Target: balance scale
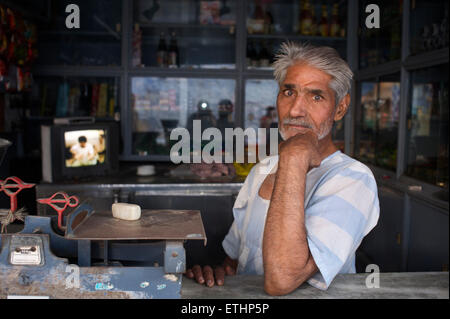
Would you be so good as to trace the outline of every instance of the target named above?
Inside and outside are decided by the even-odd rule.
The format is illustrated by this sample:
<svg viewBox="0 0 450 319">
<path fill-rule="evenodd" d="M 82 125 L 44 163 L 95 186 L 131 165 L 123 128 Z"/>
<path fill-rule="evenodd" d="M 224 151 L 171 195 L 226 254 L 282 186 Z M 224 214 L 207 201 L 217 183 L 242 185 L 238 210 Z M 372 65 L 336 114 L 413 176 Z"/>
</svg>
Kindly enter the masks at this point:
<svg viewBox="0 0 450 319">
<path fill-rule="evenodd" d="M 58 192 L 49 198 L 37 200 L 41 204 L 48 204 L 58 212 L 58 232 L 52 225 L 52 217 L 26 215 L 24 219 L 24 228 L 20 233 L 2 234 L 0 238 L 0 298 L 181 298 L 182 276 L 186 269 L 186 256 L 184 246 L 185 240 L 203 240 L 206 246 L 206 237 L 200 212 L 196 210 L 142 210 L 141 219 L 134 221 L 120 220 L 112 217 L 112 211 L 95 211 L 88 201 L 78 204 L 78 199 L 63 192 Z M 24 189 L 35 186 L 22 182 L 18 177 L 10 177 L 0 182 L 0 190 L 6 193 L 11 199 L 11 212 L 17 212 L 17 194 Z M 110 262 L 111 258 L 122 260 L 116 254 L 121 251 L 116 247 L 127 250 L 133 259 L 143 255 L 152 256 L 159 261 L 152 266 L 137 267 L 133 266 L 123 266 L 119 263 Z M 104 261 L 98 265 L 92 263 L 93 256 L 98 257 L 101 252 Z M 62 215 L 68 206 L 75 209 L 66 216 Z M 68 260 L 73 258 L 78 261 L 72 264 Z"/>
</svg>

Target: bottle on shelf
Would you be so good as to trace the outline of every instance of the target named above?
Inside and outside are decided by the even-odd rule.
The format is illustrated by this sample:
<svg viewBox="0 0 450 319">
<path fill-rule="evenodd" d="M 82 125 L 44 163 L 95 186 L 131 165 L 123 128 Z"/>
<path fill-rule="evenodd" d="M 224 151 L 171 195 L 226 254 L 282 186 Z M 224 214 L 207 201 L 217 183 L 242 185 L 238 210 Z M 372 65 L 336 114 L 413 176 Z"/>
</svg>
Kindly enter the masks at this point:
<svg viewBox="0 0 450 319">
<path fill-rule="evenodd" d="M 311 32 L 311 27 L 313 22 L 311 12 L 311 8 L 309 0 L 304 0 L 301 11 L 300 16 L 300 34 L 310 36 L 308 35 L 312 35 Z"/>
<path fill-rule="evenodd" d="M 179 52 L 177 42 L 176 35 L 175 31 L 171 33 L 171 38 L 169 47 L 168 56 L 168 63 L 169 68 L 178 68 L 179 66 Z"/>
<path fill-rule="evenodd" d="M 262 48 L 260 52 L 259 59 L 259 63 L 260 67 L 269 67 L 271 58 L 270 54 L 267 48 L 267 42 L 264 41 L 262 45 Z"/>
<path fill-rule="evenodd" d="M 166 66 L 167 58 L 167 49 L 164 32 L 161 32 L 160 37 L 159 43 L 157 51 L 157 66 L 160 67 L 164 67 Z"/>
<path fill-rule="evenodd" d="M 251 67 L 256 68 L 254 67 L 259 67 L 259 56 L 255 46 L 255 43 L 249 41 L 247 51 L 248 66 Z"/>
<path fill-rule="evenodd" d="M 136 23 L 134 27 L 132 43 L 132 63 L 133 67 L 138 67 L 142 65 L 142 59 L 141 61 L 142 53 L 142 30 L 140 30 L 139 24 Z"/>
<path fill-rule="evenodd" d="M 274 31 L 274 23 L 273 16 L 269 10 L 265 7 L 264 8 L 264 34 L 272 34 Z"/>
<path fill-rule="evenodd" d="M 443 20 L 441 21 L 440 28 L 440 47 L 443 48 L 448 47 L 449 43 L 449 27 L 448 14 L 448 10 L 446 10 L 444 16 Z"/>
<path fill-rule="evenodd" d="M 338 4 L 334 4 L 333 6 L 331 19 L 330 24 L 330 36 L 333 37 L 339 37 L 341 34 L 341 25 L 339 15 L 339 9 Z"/>
<path fill-rule="evenodd" d="M 325 37 L 329 36 L 329 32 L 328 13 L 328 8 L 326 5 L 322 5 L 321 10 L 321 19 L 319 25 L 319 32 L 320 36 Z"/>
<path fill-rule="evenodd" d="M 311 25 L 310 32 L 312 36 L 315 36 L 319 34 L 319 27 L 317 22 L 316 13 L 316 6 L 313 4 L 310 5 L 311 13 Z"/>
<path fill-rule="evenodd" d="M 395 60 L 400 59 L 401 55 L 401 27 L 398 25 L 394 25 L 392 28 L 391 34 L 390 53 L 390 60 Z"/>
<path fill-rule="evenodd" d="M 248 33 L 260 34 L 263 34 L 265 30 L 266 16 L 260 0 L 255 0 L 254 3 L 255 3 L 255 7 L 253 15 L 253 19 L 250 22 Z"/>
</svg>

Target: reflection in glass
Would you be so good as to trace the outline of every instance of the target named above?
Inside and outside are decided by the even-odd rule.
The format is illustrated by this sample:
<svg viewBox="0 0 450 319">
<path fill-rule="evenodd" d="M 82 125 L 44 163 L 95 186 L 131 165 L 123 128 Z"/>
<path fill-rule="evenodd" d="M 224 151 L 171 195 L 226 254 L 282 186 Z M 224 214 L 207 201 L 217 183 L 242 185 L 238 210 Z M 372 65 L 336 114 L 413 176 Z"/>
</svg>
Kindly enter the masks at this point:
<svg viewBox="0 0 450 319">
<path fill-rule="evenodd" d="M 178 141 L 170 141 L 170 133 L 173 128 L 180 127 L 187 128 L 190 132 L 192 142 L 192 120 L 201 120 L 202 131 L 209 127 L 230 127 L 234 127 L 235 81 L 227 79 L 199 79 L 177 78 L 134 77 L 131 83 L 133 118 L 133 153 L 140 155 L 169 155 L 170 147 Z M 206 145 L 209 141 L 202 141 Z"/>
<path fill-rule="evenodd" d="M 448 109 L 449 105 L 448 98 L 448 63 L 447 65 L 417 71 L 412 73 L 412 101 L 408 116 L 408 129 L 407 134 L 408 140 L 406 174 L 419 179 L 448 189 L 448 126 L 449 116 Z"/>
<path fill-rule="evenodd" d="M 382 82 L 363 82 L 361 85 L 361 105 L 358 111 L 356 127 L 356 143 L 355 156 L 362 161 L 392 170 L 396 170 L 397 146 L 397 135 L 400 101 L 400 82 Z"/>
<path fill-rule="evenodd" d="M 246 95 L 245 104 L 245 128 L 251 127 L 255 129 L 262 127 L 269 128 L 273 122 L 275 126 L 278 120 L 276 111 L 274 112 L 271 110 L 275 110 L 278 91 L 278 83 L 274 80 L 247 80 L 245 88 Z"/>
</svg>

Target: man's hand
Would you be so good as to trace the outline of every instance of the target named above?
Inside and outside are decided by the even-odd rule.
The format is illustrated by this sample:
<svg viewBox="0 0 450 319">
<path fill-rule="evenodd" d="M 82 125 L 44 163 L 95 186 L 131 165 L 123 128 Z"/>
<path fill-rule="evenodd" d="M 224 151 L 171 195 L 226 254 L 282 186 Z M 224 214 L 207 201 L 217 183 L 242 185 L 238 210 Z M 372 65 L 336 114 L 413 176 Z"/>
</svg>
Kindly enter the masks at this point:
<svg viewBox="0 0 450 319">
<path fill-rule="evenodd" d="M 308 170 L 315 167 L 319 166 L 321 162 L 321 156 L 320 158 L 319 148 L 318 137 L 316 133 L 311 130 L 309 130 L 304 133 L 299 133 L 280 143 L 280 159 L 284 159 L 289 161 L 291 159 L 298 161 L 307 165 Z"/>
<path fill-rule="evenodd" d="M 224 279 L 225 275 L 235 275 L 237 267 L 237 261 L 232 259 L 228 255 L 222 265 L 215 267 L 213 271 L 212 266 L 206 266 L 202 267 L 198 265 L 193 266 L 192 269 L 188 269 L 186 272 L 186 277 L 196 280 L 200 284 L 206 283 L 206 286 L 212 287 L 216 284 L 221 287 L 224 283 Z"/>
</svg>

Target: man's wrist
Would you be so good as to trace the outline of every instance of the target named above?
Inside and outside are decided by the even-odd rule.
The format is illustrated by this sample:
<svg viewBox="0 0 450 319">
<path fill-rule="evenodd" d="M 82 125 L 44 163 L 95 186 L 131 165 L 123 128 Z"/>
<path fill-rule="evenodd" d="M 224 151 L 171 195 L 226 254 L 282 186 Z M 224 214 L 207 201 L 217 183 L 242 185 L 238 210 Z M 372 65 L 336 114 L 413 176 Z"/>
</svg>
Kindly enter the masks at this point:
<svg viewBox="0 0 450 319">
<path fill-rule="evenodd" d="M 279 169 L 283 169 L 282 170 L 286 169 L 292 172 L 298 171 L 299 172 L 303 172 L 306 174 L 309 168 L 309 162 L 305 156 L 286 156 L 280 155 L 279 160 Z"/>
</svg>

